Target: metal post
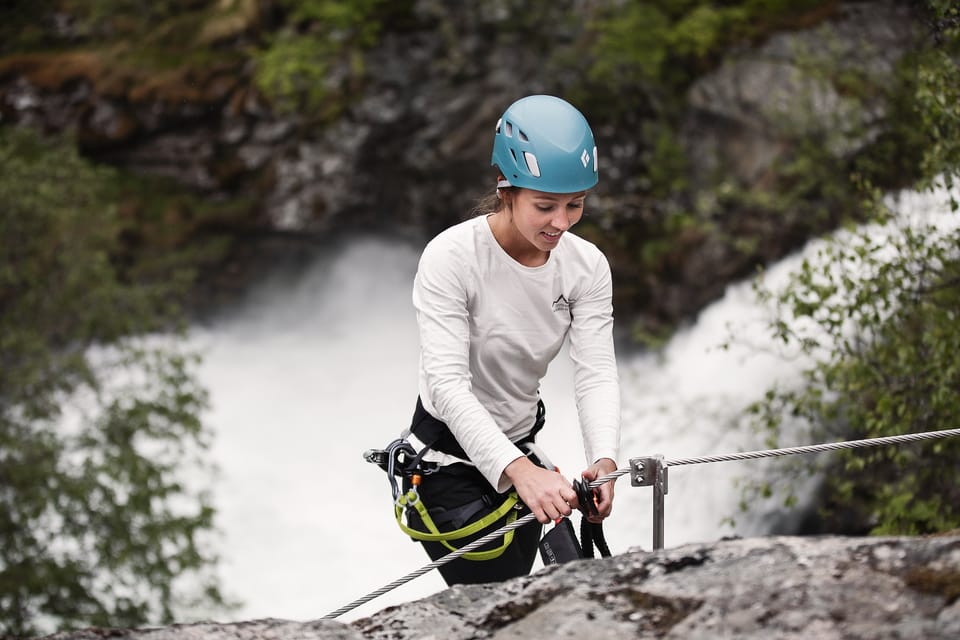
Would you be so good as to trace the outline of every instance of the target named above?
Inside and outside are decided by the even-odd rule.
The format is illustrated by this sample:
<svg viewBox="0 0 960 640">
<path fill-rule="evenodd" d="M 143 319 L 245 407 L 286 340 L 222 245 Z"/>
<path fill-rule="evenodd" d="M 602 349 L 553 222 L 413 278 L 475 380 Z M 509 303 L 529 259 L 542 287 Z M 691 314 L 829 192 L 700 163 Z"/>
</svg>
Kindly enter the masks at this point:
<svg viewBox="0 0 960 640">
<path fill-rule="evenodd" d="M 668 492 L 668 469 L 664 464 L 664 459 L 662 455 L 634 458 L 630 460 L 631 470 L 631 486 L 653 486 L 653 549 L 664 549 L 664 497 Z"/>
<path fill-rule="evenodd" d="M 658 456 L 656 462 L 656 480 L 653 486 L 653 549 L 664 549 L 664 530 L 665 502 L 664 497 L 667 493 L 668 489 L 667 476 L 667 467 L 663 466 L 663 460 L 662 456 Z"/>
</svg>

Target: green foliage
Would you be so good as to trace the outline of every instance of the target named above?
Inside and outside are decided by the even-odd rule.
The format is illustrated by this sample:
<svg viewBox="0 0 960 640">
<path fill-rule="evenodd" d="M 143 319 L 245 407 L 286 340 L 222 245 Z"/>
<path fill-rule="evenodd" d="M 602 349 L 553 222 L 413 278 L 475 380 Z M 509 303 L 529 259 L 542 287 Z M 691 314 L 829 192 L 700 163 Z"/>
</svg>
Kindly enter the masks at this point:
<svg viewBox="0 0 960 640">
<path fill-rule="evenodd" d="M 136 338 L 146 332 L 170 329 L 178 316 L 169 296 L 179 281 L 139 280 L 135 269 L 120 268 L 116 261 L 121 238 L 129 230 L 111 203 L 113 172 L 87 164 L 69 145 L 46 141 L 27 131 L 0 129 L 0 310 L 0 619 L 3 633 L 27 634 L 80 625 L 134 625 L 169 621 L 186 605 L 213 607 L 225 605 L 214 575 L 216 556 L 208 547 L 214 513 L 203 486 L 208 473 L 200 458 L 210 439 L 199 418 L 207 397 L 193 375 L 196 359 L 175 344 Z"/>
<path fill-rule="evenodd" d="M 384 0 L 353 0 L 346 2 L 335 0 L 283 0 L 279 3 L 287 12 L 286 25 L 271 37 L 266 47 L 256 55 L 255 83 L 282 110 L 315 113 L 325 108 L 328 113 L 337 113 L 326 102 L 348 88 L 339 85 L 334 69 L 340 67 L 346 68 L 345 78 L 354 84 L 363 78 L 364 71 L 363 52 L 376 42 L 383 25 L 376 14 L 384 4 Z"/>
<path fill-rule="evenodd" d="M 78 17 L 84 24 L 86 28 L 95 31 L 111 30 L 132 33 L 155 27 L 157 22 L 165 20 L 178 14 L 194 12 L 198 7 L 205 7 L 214 4 L 216 0 L 65 0 L 60 3 L 62 9 Z"/>
<path fill-rule="evenodd" d="M 334 39 L 351 39 L 361 46 L 367 47 L 375 43 L 382 25 L 373 18 L 379 7 L 384 4 L 384 0 L 352 0 L 345 2 L 334 0 L 282 0 L 278 3 L 289 11 L 289 19 L 292 23 L 300 25 L 305 23 L 316 24 Z"/>
<path fill-rule="evenodd" d="M 217 4 L 217 0 L 15 0 L 0 5 L 0 16 L 6 18 L 0 25 L 0 32 L 10 36 L 9 42 L 21 51 L 33 48 L 30 44 L 56 46 L 61 40 L 65 42 L 95 38 L 115 39 L 127 36 L 140 36 L 155 30 L 169 19 L 185 14 L 196 23 L 198 12 L 204 12 Z M 5 28 L 19 25 L 29 30 L 29 34 L 18 33 L 12 29 L 7 33 Z M 61 29 L 52 29 L 55 13 Z"/>
<path fill-rule="evenodd" d="M 829 7 L 836 3 L 830 0 L 745 0 L 722 3 L 691 0 L 680 2 L 665 0 L 650 2 L 632 1 L 611 3 L 588 26 L 596 35 L 593 51 L 595 62 L 591 72 L 598 84 L 606 85 L 614 96 L 637 84 L 666 95 L 677 94 L 691 81 L 718 62 L 723 52 L 729 47 L 756 39 L 801 19 L 811 11 Z"/>
<path fill-rule="evenodd" d="M 922 140 L 924 152 L 920 162 L 921 174 L 928 185 L 933 176 L 942 177 L 947 187 L 952 186 L 960 170 L 960 111 L 957 107 L 960 102 L 960 66 L 955 60 L 960 51 L 960 27 L 951 31 L 954 44 L 951 51 L 947 49 L 934 49 L 927 54 L 927 59 L 917 65 L 914 108 L 921 124 L 919 128 L 924 134 Z M 960 9 L 952 7 L 954 15 L 960 14 Z M 954 199 L 952 208 L 957 209 L 957 203 Z"/>
<path fill-rule="evenodd" d="M 930 176 L 942 175 L 949 181 L 952 167 L 958 166 L 956 110 L 948 107 L 959 102 L 956 6 L 930 7 L 931 15 L 924 21 L 922 5 L 912 8 L 920 23 L 938 24 L 938 47 L 921 42 L 901 58 L 895 73 L 873 73 L 838 53 L 849 43 L 838 37 L 836 50 L 830 44 L 803 51 L 800 38 L 788 61 L 796 71 L 789 101 L 766 100 L 766 124 L 780 145 L 773 158 L 745 183 L 736 180 L 722 161 L 691 179 L 686 157 L 698 149 L 683 149 L 672 141 L 690 138 L 690 113 L 685 103 L 690 84 L 723 61 L 728 51 L 751 45 L 780 30 L 821 24 L 839 12 L 837 2 L 748 1 L 716 3 L 691 0 L 682 2 L 606 2 L 590 22 L 593 66 L 589 69 L 592 92 L 584 91 L 586 109 L 603 114 L 610 128 L 637 132 L 638 152 L 621 164 L 633 174 L 639 211 L 626 220 L 622 212 L 612 218 L 604 244 L 624 248 L 620 260 L 655 274 L 658 282 L 685 277 L 674 267 L 702 247 L 728 255 L 729 277 L 740 277 L 800 246 L 808 238 L 869 217 L 861 190 L 873 184 L 887 190 L 923 186 Z M 648 307 L 633 272 L 615 284 L 621 309 L 632 304 Z M 662 331 L 654 314 L 646 313 L 636 334 Z M 871 57 L 869 41 L 858 49 L 859 56 Z M 836 101 L 835 109 L 824 109 L 824 96 Z M 829 36 L 830 28 L 824 28 L 818 42 Z"/>
<path fill-rule="evenodd" d="M 881 191 L 872 185 L 881 170 L 862 163 L 853 177 L 861 197 L 862 215 L 895 230 L 881 234 L 875 226 L 847 232 L 829 240 L 814 260 L 807 260 L 785 288 L 775 293 L 757 284 L 761 298 L 774 303 L 777 312 L 770 326 L 771 334 L 785 347 L 810 358 L 801 388 L 772 388 L 750 410 L 755 424 L 769 434 L 768 445 L 777 446 L 786 429 L 806 424 L 807 438 L 791 432 L 790 440 L 852 439 L 955 428 L 960 410 L 960 369 L 956 358 L 960 344 L 960 233 L 954 220 L 920 224 L 898 221 L 882 203 Z M 898 446 L 852 449 L 823 462 L 824 481 L 820 530 L 849 533 L 920 534 L 960 528 L 960 440 L 955 438 Z M 901 89 L 892 104 L 892 118 L 899 118 L 899 152 L 913 161 L 901 170 L 917 190 L 936 189 L 942 200 L 933 207 L 943 216 L 957 216 L 956 178 L 960 171 L 960 71 L 958 67 L 957 8 L 929 4 L 936 22 L 945 26 L 936 47 L 918 51 L 904 62 Z M 785 467 L 775 492 L 768 484 L 751 484 L 745 491 L 745 503 L 754 504 L 766 497 L 792 496 L 791 484 L 797 473 L 812 473 L 820 466 L 809 461 Z"/>
<path fill-rule="evenodd" d="M 602 85 L 610 82 L 644 84 L 656 82 L 661 76 L 662 68 L 668 56 L 670 22 L 668 17 L 652 3 L 629 2 L 624 4 L 623 8 L 615 13 L 597 20 L 591 28 L 599 34 L 596 45 L 597 53 L 593 73 Z"/>
<path fill-rule="evenodd" d="M 785 417 L 804 420 L 815 437 L 863 438 L 953 428 L 960 413 L 960 368 L 955 361 L 960 339 L 960 257 L 956 252 L 960 231 L 945 232 L 934 226 L 921 226 L 882 236 L 870 228 L 830 241 L 814 261 L 806 261 L 785 289 L 772 297 L 782 310 L 772 328 L 776 337 L 813 359 L 814 364 L 805 371 L 806 387 L 794 391 L 773 390 L 751 410 L 776 440 Z M 862 525 L 876 533 L 927 533 L 960 527 L 960 442 L 955 439 L 907 446 L 857 449 L 840 454 L 828 469 L 827 488 L 833 511 L 857 513 Z"/>
<path fill-rule="evenodd" d="M 328 68 L 337 50 L 327 42 L 316 37 L 293 34 L 279 34 L 269 47 L 258 56 L 255 83 L 265 94 L 272 97 L 281 110 L 302 111 L 311 111 L 319 108 L 328 94 L 327 82 Z"/>
<path fill-rule="evenodd" d="M 229 65 L 238 67 L 248 56 L 238 47 L 221 45 L 239 40 L 245 33 L 254 31 L 259 17 L 256 0 L 167 0 L 154 2 L 139 0 L 17 0 L 0 4 L 0 56 L 63 50 L 82 50 L 98 52 L 109 57 L 111 70 L 134 77 L 154 79 L 155 73 L 186 68 L 201 70 Z"/>
</svg>

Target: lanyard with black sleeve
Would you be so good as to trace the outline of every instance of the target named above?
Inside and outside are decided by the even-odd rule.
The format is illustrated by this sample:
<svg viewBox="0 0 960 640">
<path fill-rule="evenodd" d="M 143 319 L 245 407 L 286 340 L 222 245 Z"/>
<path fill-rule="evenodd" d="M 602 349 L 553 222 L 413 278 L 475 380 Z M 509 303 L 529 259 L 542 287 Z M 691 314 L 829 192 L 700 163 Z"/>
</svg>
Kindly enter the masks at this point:
<svg viewBox="0 0 960 640">
<path fill-rule="evenodd" d="M 589 483 L 574 479 L 573 486 L 577 494 L 582 513 L 579 542 L 570 519 L 566 517 L 559 519 L 551 530 L 544 535 L 540 543 L 540 554 L 544 564 L 561 564 L 581 558 L 594 558 L 594 546 L 599 551 L 602 557 L 610 557 L 611 553 L 605 539 L 601 523 L 590 522 L 588 516 L 599 514 L 595 499 L 595 490 L 589 487 Z"/>
</svg>

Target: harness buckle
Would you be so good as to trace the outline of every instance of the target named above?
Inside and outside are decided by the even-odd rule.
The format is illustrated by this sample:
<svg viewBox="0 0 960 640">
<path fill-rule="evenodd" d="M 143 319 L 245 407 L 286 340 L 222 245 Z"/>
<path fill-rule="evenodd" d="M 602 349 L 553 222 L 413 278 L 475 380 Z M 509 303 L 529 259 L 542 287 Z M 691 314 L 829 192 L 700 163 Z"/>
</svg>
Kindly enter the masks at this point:
<svg viewBox="0 0 960 640">
<path fill-rule="evenodd" d="M 365 461 L 376 465 L 389 474 L 398 476 L 416 473 L 423 475 L 430 475 L 438 469 L 436 464 L 420 460 L 412 445 L 406 439 L 400 438 L 393 441 L 384 449 L 368 449 L 362 454 Z M 416 463 L 414 467 L 410 465 Z"/>
<path fill-rule="evenodd" d="M 363 458 L 366 462 L 375 464 L 385 469 L 388 459 L 386 450 L 381 449 L 368 449 L 362 454 Z"/>
</svg>

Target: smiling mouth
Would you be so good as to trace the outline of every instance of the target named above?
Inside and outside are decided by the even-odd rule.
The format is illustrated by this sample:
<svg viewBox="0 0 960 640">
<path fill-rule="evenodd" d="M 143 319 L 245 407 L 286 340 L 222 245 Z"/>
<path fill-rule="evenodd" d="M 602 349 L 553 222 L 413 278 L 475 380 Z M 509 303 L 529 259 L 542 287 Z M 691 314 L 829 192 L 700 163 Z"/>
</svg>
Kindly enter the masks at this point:
<svg viewBox="0 0 960 640">
<path fill-rule="evenodd" d="M 547 232 L 542 232 L 547 236 L 552 238 L 556 238 L 558 237 L 563 233 L 561 232 L 557 232 L 553 233 Z"/>
</svg>

